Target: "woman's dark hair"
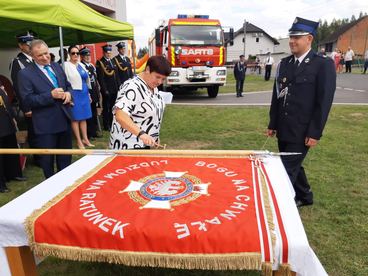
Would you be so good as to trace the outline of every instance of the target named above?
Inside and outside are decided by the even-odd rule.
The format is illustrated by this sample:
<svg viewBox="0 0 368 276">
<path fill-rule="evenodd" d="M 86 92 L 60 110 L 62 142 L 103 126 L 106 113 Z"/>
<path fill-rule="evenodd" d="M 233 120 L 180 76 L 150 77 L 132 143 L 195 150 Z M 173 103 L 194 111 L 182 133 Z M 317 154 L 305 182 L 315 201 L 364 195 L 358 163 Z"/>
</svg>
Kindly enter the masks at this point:
<svg viewBox="0 0 368 276">
<path fill-rule="evenodd" d="M 71 45 L 70 47 L 69 45 L 68 52 L 70 54 L 72 49 L 74 48 L 78 49 L 79 52 L 79 48 L 75 45 Z"/>
<path fill-rule="evenodd" d="M 149 58 L 147 62 L 146 67 L 148 66 L 150 70 L 151 74 L 153 72 L 155 72 L 162 75 L 169 76 L 171 72 L 171 66 L 167 59 L 162 56 L 153 56 Z"/>
</svg>

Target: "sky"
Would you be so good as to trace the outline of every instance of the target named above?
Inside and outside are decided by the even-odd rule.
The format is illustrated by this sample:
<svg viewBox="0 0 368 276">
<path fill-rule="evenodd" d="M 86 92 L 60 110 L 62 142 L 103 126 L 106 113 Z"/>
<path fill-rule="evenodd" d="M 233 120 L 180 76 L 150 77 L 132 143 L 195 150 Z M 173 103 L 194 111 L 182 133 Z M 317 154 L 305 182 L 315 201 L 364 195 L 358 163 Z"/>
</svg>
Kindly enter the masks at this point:
<svg viewBox="0 0 368 276">
<path fill-rule="evenodd" d="M 315 21 L 320 19 L 325 20 L 330 23 L 334 19 L 351 18 L 352 15 L 359 16 L 360 11 L 368 13 L 368 0 L 256 0 L 226 0 L 222 1 L 216 0 L 161 0 L 157 1 L 151 0 L 126 0 L 127 12 L 127 21 L 133 25 L 137 49 L 147 46 L 148 38 L 153 34 L 154 30 L 162 19 L 176 18 L 178 14 L 201 14 L 208 15 L 214 19 L 219 19 L 223 27 L 233 27 L 235 32 L 242 27 L 244 20 L 262 29 L 270 35 L 276 38 L 282 38 L 287 37 L 288 30 L 291 26 L 296 16 Z"/>
</svg>

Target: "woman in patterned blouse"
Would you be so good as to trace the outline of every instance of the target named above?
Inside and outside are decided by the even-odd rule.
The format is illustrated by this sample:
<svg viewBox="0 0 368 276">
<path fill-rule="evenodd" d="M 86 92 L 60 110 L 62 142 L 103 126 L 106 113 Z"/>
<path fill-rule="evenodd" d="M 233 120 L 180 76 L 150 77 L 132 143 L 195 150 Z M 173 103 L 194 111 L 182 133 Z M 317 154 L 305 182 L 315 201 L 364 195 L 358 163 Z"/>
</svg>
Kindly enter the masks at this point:
<svg viewBox="0 0 368 276">
<path fill-rule="evenodd" d="M 165 105 L 159 93 L 157 87 L 163 83 L 166 78 L 171 72 L 171 65 L 163 56 L 153 56 L 148 59 L 146 67 L 142 73 L 127 81 L 120 88 L 113 111 L 114 117 L 110 134 L 110 148 L 119 150 L 122 149 L 138 149 L 155 147 L 159 145 L 159 133 Z"/>
</svg>

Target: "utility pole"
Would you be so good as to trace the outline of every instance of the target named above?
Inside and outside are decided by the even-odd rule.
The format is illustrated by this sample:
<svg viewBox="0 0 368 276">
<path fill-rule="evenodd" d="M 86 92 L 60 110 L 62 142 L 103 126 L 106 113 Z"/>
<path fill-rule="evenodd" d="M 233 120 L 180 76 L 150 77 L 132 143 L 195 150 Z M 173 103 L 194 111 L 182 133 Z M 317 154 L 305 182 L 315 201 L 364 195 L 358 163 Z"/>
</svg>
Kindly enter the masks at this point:
<svg viewBox="0 0 368 276">
<path fill-rule="evenodd" d="M 243 51 L 244 57 L 246 53 L 246 20 L 244 20 L 243 27 L 244 36 L 243 40 L 244 38 L 244 44 Z"/>
</svg>

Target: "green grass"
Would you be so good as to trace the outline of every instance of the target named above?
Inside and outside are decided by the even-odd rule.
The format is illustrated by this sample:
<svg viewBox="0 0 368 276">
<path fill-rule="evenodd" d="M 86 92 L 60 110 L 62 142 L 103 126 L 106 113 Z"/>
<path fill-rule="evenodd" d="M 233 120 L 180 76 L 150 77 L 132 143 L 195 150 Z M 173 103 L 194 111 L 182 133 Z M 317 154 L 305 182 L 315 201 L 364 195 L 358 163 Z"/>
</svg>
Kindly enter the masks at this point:
<svg viewBox="0 0 368 276">
<path fill-rule="evenodd" d="M 322 139 L 318 146 L 310 151 L 304 163 L 308 177 L 315 195 L 315 204 L 310 207 L 304 207 L 299 210 L 310 244 L 327 271 L 331 275 L 368 275 L 368 177 L 368 106 L 337 106 L 332 108 L 329 120 Z M 166 143 L 169 149 L 261 149 L 266 141 L 264 134 L 268 119 L 268 107 L 207 107 L 169 106 L 165 113 L 161 136 L 162 143 Z M 137 268 L 101 263 L 75 262 L 52 258 L 48 258 L 37 267 L 40 275 L 151 275 L 260 275 L 256 272 L 245 273 L 238 271 L 215 272 L 203 271 L 185 271 L 169 269 L 147 268 Z M 41 170 L 28 165 L 25 173 L 29 180 L 23 183 L 15 182 L 10 183 L 11 194 L 0 194 L 0 206 L 43 180 Z M 265 149 L 277 152 L 276 139 L 268 139 Z M 108 135 L 106 132 L 105 137 L 98 140 L 97 146 L 105 149 Z"/>
</svg>

